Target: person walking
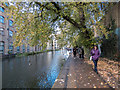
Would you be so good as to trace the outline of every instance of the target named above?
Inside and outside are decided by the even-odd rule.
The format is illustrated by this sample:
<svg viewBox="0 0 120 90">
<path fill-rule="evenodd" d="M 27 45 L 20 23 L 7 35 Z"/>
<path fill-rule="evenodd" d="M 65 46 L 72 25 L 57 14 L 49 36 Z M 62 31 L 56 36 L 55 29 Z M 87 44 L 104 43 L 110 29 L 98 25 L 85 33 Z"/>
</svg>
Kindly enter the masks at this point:
<svg viewBox="0 0 120 90">
<path fill-rule="evenodd" d="M 82 55 L 82 51 L 80 46 L 78 49 L 79 58 L 81 59 Z"/>
<path fill-rule="evenodd" d="M 100 53 L 96 44 L 93 49 L 91 51 L 92 60 L 94 64 L 94 70 L 98 75 L 97 67 L 97 63 L 100 56 Z"/>
<path fill-rule="evenodd" d="M 74 60 L 76 56 L 76 47 L 74 47 L 73 50 Z"/>
<path fill-rule="evenodd" d="M 78 54 L 78 48 L 80 47 L 76 46 L 76 57 Z"/>
<path fill-rule="evenodd" d="M 84 58 L 84 50 L 82 46 L 81 51 L 81 56 L 83 60 Z"/>
</svg>

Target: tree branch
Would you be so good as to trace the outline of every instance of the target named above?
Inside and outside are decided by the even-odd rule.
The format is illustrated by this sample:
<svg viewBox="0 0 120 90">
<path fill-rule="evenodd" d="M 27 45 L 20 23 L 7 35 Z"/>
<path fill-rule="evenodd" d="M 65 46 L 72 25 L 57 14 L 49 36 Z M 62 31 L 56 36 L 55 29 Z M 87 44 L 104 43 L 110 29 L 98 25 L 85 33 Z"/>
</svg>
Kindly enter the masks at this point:
<svg viewBox="0 0 120 90">
<path fill-rule="evenodd" d="M 50 7 L 49 8 L 46 6 L 45 5 L 41 5 L 41 3 L 38 2 L 35 2 L 41 6 L 47 9 L 47 10 L 51 10 L 57 14 L 58 14 L 58 16 L 62 16 L 66 20 L 79 29 L 81 28 L 86 28 L 86 26 L 85 25 L 83 25 L 83 21 L 85 20 L 85 18 L 83 14 L 83 16 L 80 24 L 79 24 L 71 18 L 69 16 L 65 15 L 61 12 L 61 9 L 60 6 L 54 2 L 51 2 L 55 7 L 57 9 L 57 11 L 56 10 Z M 88 36 L 89 32 L 87 30 L 85 32 L 81 32 L 82 34 L 84 34 Z M 83 13 L 84 14 L 84 13 Z"/>
</svg>

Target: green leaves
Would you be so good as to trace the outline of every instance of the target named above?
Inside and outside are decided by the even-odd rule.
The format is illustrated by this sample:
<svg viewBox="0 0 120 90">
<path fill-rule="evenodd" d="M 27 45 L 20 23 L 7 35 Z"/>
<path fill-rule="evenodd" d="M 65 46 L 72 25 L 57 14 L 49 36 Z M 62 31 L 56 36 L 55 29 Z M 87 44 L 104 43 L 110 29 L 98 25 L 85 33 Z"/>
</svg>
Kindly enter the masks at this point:
<svg viewBox="0 0 120 90">
<path fill-rule="evenodd" d="M 9 16 L 10 18 L 13 14 L 14 23 L 17 32 L 14 36 L 14 45 L 17 46 L 18 46 L 24 43 L 29 44 L 32 46 L 37 45 L 37 44 L 44 45 L 46 48 L 46 44 L 51 38 L 51 34 L 54 33 L 56 28 L 53 26 L 57 26 L 60 28 L 61 34 L 57 35 L 56 37 L 61 47 L 67 44 L 70 44 L 74 46 L 77 45 L 85 46 L 86 48 L 90 48 L 92 44 L 96 43 L 95 42 L 94 33 L 95 31 L 97 33 L 100 38 L 101 36 L 102 38 L 103 34 L 107 37 L 107 36 L 109 33 L 104 26 L 104 25 L 101 20 L 101 19 L 105 19 L 103 17 L 105 13 L 104 13 L 107 9 L 107 5 L 111 5 L 106 3 L 102 3 L 86 2 L 87 3 L 81 2 L 66 2 L 68 3 L 61 2 L 55 3 L 57 2 L 30 2 L 32 3 L 26 2 L 16 2 L 8 8 Z M 96 30 L 93 28 L 92 29 L 93 24 L 95 26 Z"/>
<path fill-rule="evenodd" d="M 10 17 L 12 14 L 13 13 L 14 13 L 14 17 L 13 15 L 14 20 L 14 25 L 17 27 L 15 27 L 17 32 L 15 33 L 13 37 L 14 37 L 14 44 L 15 46 L 19 46 L 23 44 L 28 44 L 32 46 L 33 46 L 43 43 L 41 44 L 45 46 L 42 47 L 46 46 L 46 42 L 49 40 L 49 36 L 50 36 L 52 32 L 50 26 L 51 25 L 47 22 L 46 24 L 46 20 L 49 20 L 46 17 L 46 11 L 42 12 L 41 11 L 43 18 L 38 16 L 38 14 L 41 14 L 36 9 L 34 10 L 34 8 L 28 6 L 30 5 L 27 3 L 17 3 L 15 4 L 16 6 L 11 5 L 8 10 L 12 13 L 9 14 Z M 25 11 L 31 9 L 29 8 L 33 9 L 33 10 L 27 11 Z M 35 5 L 31 5 L 34 6 L 35 8 Z M 30 12 L 35 11 L 32 13 Z M 35 18 L 36 17 L 38 18 Z"/>
</svg>

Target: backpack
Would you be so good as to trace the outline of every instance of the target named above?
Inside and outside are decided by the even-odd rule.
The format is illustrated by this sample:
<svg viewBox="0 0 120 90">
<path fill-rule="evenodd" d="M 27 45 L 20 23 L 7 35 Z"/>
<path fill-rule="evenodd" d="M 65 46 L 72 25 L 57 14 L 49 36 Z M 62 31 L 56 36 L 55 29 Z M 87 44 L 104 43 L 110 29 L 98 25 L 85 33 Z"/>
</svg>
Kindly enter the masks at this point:
<svg viewBox="0 0 120 90">
<path fill-rule="evenodd" d="M 79 47 L 78 52 L 80 54 L 82 54 L 82 51 Z"/>
</svg>

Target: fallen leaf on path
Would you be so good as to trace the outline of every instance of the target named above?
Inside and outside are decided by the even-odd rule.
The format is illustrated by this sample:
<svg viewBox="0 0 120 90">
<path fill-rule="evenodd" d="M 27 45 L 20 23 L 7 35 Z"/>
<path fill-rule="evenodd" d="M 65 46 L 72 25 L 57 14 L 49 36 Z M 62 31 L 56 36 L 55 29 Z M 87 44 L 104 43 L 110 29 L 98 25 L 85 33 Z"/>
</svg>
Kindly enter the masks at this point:
<svg viewBox="0 0 120 90">
<path fill-rule="evenodd" d="M 74 81 L 76 81 L 75 79 Z"/>
<path fill-rule="evenodd" d="M 86 86 L 86 84 L 83 85 Z"/>
<path fill-rule="evenodd" d="M 88 77 L 89 79 L 91 78 L 89 77 Z"/>
<path fill-rule="evenodd" d="M 113 88 L 115 88 L 114 85 Z"/>
<path fill-rule="evenodd" d="M 101 82 L 101 85 L 103 85 L 103 82 Z"/>
<path fill-rule="evenodd" d="M 106 87 L 105 85 L 104 87 Z"/>
</svg>

